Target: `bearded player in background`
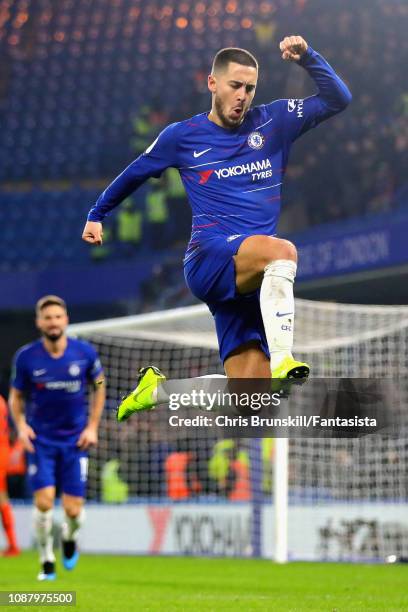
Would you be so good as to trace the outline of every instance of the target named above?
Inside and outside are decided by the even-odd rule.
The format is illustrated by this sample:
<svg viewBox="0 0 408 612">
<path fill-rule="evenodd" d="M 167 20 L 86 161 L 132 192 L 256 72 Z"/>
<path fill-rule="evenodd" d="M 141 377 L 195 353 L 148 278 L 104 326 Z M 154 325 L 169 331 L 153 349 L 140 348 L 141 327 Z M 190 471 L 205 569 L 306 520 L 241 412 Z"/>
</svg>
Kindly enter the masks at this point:
<svg viewBox="0 0 408 612">
<path fill-rule="evenodd" d="M 56 574 L 52 532 L 53 520 L 53 510 L 57 487 L 61 490 L 64 519 L 62 526 L 63 566 L 69 570 L 73 569 L 78 561 L 77 536 L 84 519 L 84 502 L 87 480 L 88 448 L 98 443 L 98 427 L 105 400 L 104 378 L 101 364 L 95 349 L 87 342 L 66 336 L 68 317 L 65 302 L 57 296 L 49 295 L 39 300 L 36 307 L 36 324 L 41 333 L 41 339 L 22 347 L 15 355 L 11 382 L 10 407 L 20 438 L 27 452 L 29 481 L 34 492 L 34 527 L 40 555 L 41 570 L 38 576 L 39 580 L 55 580 Z M 93 385 L 88 415 L 87 399 L 86 395 L 88 383 Z"/>
</svg>

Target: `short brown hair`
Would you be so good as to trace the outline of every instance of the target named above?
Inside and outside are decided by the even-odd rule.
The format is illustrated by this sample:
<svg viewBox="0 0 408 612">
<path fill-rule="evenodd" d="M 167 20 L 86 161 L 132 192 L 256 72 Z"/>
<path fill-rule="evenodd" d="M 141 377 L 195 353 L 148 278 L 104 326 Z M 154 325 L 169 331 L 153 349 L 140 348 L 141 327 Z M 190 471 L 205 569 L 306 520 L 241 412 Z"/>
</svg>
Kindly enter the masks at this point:
<svg viewBox="0 0 408 612">
<path fill-rule="evenodd" d="M 61 307 L 67 312 L 67 307 L 65 301 L 61 298 L 55 295 L 46 295 L 41 298 L 37 301 L 35 310 L 37 315 L 41 313 L 43 309 L 51 305 L 57 305 Z"/>
<path fill-rule="evenodd" d="M 248 51 L 244 49 L 231 47 L 229 48 L 225 48 L 218 51 L 214 58 L 212 68 L 212 73 L 226 69 L 231 61 L 232 62 L 246 66 L 249 66 L 258 69 L 258 63 L 255 57 Z"/>
</svg>

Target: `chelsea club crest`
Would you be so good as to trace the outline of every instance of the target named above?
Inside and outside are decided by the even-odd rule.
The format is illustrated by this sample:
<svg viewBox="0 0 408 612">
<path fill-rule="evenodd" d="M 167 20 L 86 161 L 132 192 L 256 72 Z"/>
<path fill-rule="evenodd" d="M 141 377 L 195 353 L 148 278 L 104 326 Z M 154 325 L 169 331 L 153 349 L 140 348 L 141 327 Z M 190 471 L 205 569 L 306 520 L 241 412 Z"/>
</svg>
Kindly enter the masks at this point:
<svg viewBox="0 0 408 612">
<path fill-rule="evenodd" d="M 247 141 L 249 146 L 253 149 L 259 150 L 260 149 L 264 146 L 265 141 L 265 137 L 259 132 L 257 131 L 253 131 L 248 137 Z"/>
<path fill-rule="evenodd" d="M 81 371 L 79 366 L 75 363 L 71 363 L 73 364 L 70 364 L 68 371 L 71 376 L 74 377 L 78 376 L 79 375 Z"/>
</svg>

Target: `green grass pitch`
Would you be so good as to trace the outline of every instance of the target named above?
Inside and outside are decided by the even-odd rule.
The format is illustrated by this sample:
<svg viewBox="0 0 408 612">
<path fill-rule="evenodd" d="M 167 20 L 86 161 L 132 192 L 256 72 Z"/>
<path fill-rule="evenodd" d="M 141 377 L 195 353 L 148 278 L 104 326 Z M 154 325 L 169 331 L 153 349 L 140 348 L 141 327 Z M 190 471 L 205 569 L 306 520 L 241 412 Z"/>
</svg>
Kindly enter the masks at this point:
<svg viewBox="0 0 408 612">
<path fill-rule="evenodd" d="M 260 610 L 285 612 L 306 610 L 340 612 L 380 610 L 386 612 L 408 610 L 408 565 L 360 565 L 309 563 L 292 563 L 282 567 L 264 560 L 178 558 L 82 555 L 77 568 L 71 572 L 64 571 L 58 562 L 58 579 L 51 583 L 39 583 L 34 579 L 39 568 L 35 552 L 26 552 L 20 558 L 0 559 L 0 590 L 76 590 L 78 604 L 71 610 L 111 612 L 148 611 L 189 611 Z M 14 606 L 19 610 L 45 610 L 45 607 Z M 53 607 L 48 609 L 62 609 L 62 605 Z"/>
</svg>

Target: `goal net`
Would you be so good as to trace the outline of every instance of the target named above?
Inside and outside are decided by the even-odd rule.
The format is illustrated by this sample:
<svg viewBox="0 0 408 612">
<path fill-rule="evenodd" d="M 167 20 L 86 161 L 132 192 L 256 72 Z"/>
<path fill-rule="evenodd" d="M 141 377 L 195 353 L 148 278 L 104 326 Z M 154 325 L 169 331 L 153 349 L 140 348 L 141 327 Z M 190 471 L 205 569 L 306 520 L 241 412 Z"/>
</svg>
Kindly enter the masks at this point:
<svg viewBox="0 0 408 612">
<path fill-rule="evenodd" d="M 190 428 L 187 434 L 171 433 L 165 425 L 169 413 L 161 408 L 133 417 L 125 424 L 116 424 L 115 409 L 120 397 L 134 387 L 139 368 L 150 364 L 158 366 L 170 380 L 223 373 L 212 319 L 206 306 L 190 307 L 71 326 L 70 332 L 91 341 L 99 351 L 107 376 L 107 406 L 101 423 L 99 447 L 94 452 L 89 478 L 89 499 L 109 504 L 123 504 L 141 519 L 133 524 L 139 531 L 132 546 L 133 552 L 264 556 L 278 559 L 345 560 L 391 560 L 408 556 L 408 432 L 404 426 L 395 434 L 380 432 L 360 437 L 306 437 L 290 439 L 228 439 L 200 434 L 200 428 Z M 345 305 L 297 299 L 296 304 L 296 357 L 311 363 L 313 378 L 368 378 L 379 381 L 392 379 L 400 388 L 402 400 L 398 409 L 404 410 L 406 395 L 408 307 L 399 307 Z M 150 540 L 145 533 L 149 528 L 154 529 Z"/>
</svg>

